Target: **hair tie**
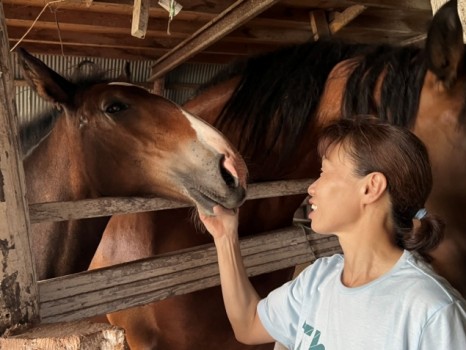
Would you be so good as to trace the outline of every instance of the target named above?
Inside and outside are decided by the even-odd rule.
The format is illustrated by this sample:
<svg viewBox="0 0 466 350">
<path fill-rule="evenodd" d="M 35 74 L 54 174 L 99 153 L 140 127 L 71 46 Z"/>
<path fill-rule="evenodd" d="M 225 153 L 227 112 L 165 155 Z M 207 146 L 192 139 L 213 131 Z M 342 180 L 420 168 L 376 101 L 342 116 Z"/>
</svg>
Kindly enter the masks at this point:
<svg viewBox="0 0 466 350">
<path fill-rule="evenodd" d="M 418 210 L 414 217 L 414 219 L 420 220 L 424 218 L 427 214 L 427 212 L 426 208 L 422 208 Z"/>
</svg>

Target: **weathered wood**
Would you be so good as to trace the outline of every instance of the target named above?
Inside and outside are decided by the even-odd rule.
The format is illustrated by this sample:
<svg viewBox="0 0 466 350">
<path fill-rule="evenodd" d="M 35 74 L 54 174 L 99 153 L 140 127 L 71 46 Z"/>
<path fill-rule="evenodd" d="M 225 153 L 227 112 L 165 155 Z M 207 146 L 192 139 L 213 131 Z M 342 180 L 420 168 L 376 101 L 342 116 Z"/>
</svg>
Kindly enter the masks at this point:
<svg viewBox="0 0 466 350">
<path fill-rule="evenodd" d="M 74 219 L 107 216 L 118 214 L 171 209 L 191 206 L 188 204 L 161 198 L 126 197 L 122 198 L 104 197 L 105 198 L 81 200 L 70 202 L 57 202 L 30 204 L 29 209 L 31 223 L 36 223 L 48 221 L 61 221 Z M 252 199 L 267 198 L 280 196 L 302 194 L 306 193 L 309 185 L 313 180 L 310 179 L 302 179 L 304 180 L 281 181 L 253 184 L 249 185 L 247 197 L 248 200 Z"/>
<path fill-rule="evenodd" d="M 5 338 L 0 338 L 0 349 L 11 350 L 26 350 L 30 349 L 51 350 L 63 349 L 70 350 L 93 350 L 97 349 L 114 350 L 123 350 L 128 348 L 126 343 L 123 329 L 108 324 L 96 323 L 91 323 L 87 321 L 80 321 L 78 322 L 62 323 L 42 325 L 29 329 L 14 333 Z"/>
<path fill-rule="evenodd" d="M 131 31 L 131 35 L 138 38 L 143 39 L 146 35 L 149 18 L 150 0 L 134 0 L 134 6 L 133 11 Z"/>
<path fill-rule="evenodd" d="M 427 38 L 427 34 L 421 34 L 405 40 L 403 40 L 400 44 L 401 46 L 405 46 L 415 44 L 417 44 L 423 41 Z"/>
<path fill-rule="evenodd" d="M 165 90 L 165 78 L 162 78 L 164 77 L 156 79 L 153 83 L 153 87 L 152 92 L 155 94 L 162 95 L 162 97 Z"/>
<path fill-rule="evenodd" d="M 27 208 L 24 194 L 25 184 L 24 174 L 18 146 L 17 133 L 17 118 L 14 99 L 14 91 L 7 33 L 2 5 L 0 1 L 0 223 L 0 259 L 1 263 L 0 274 L 0 287 L 1 291 L 0 306 L 0 335 L 9 328 L 21 324 L 27 324 L 38 320 L 37 288 L 33 266 L 28 233 L 29 226 Z"/>
<path fill-rule="evenodd" d="M 330 37 L 330 30 L 327 19 L 325 11 L 319 10 L 314 11 L 310 12 L 310 24 L 311 30 L 313 34 L 313 40 L 316 41 L 320 39 L 324 39 Z"/>
<path fill-rule="evenodd" d="M 332 34 L 337 32 L 347 25 L 364 11 L 367 7 L 360 5 L 355 5 L 345 9 L 342 13 L 335 12 L 333 21 L 329 25 L 330 30 Z"/>
<path fill-rule="evenodd" d="M 155 59 L 160 58 L 202 27 L 213 21 L 219 13 L 231 5 L 231 1 L 223 0 L 213 2 L 192 0 L 183 1 L 183 9 L 170 24 L 170 36 L 166 35 L 167 25 L 167 12 L 159 6 L 152 6 L 149 11 L 150 23 L 143 41 L 128 34 L 133 8 L 134 0 L 93 1 L 92 7 L 87 8 L 82 1 L 66 1 L 51 6 L 59 11 L 45 11 L 21 45 L 33 53 L 61 54 L 63 49 L 66 55 L 95 56 L 110 57 L 124 59 Z M 186 60 L 193 62 L 230 63 L 232 59 L 271 51 L 287 45 L 305 42 L 312 38 L 309 28 L 309 11 L 320 9 L 326 11 L 331 22 L 331 11 L 359 4 L 352 1 L 299 1 L 295 3 L 282 0 L 254 18 L 252 18 L 215 43 L 210 44 L 200 52 Z M 427 11 L 423 8 L 395 0 L 392 5 L 385 2 L 378 6 L 369 2 L 367 12 L 377 11 L 379 20 L 372 16 L 368 16 L 358 23 L 351 23 L 345 27 L 344 36 L 358 42 L 399 42 L 425 31 L 425 23 L 430 17 L 430 7 L 427 2 Z M 31 26 L 44 5 L 44 0 L 3 0 L 7 19 L 10 42 L 14 45 Z M 57 36 L 56 19 L 60 25 L 60 36 Z M 346 32 L 355 27 L 356 31 Z"/>
<path fill-rule="evenodd" d="M 213 243 L 205 246 L 192 248 L 183 251 L 112 267 L 39 282 L 40 292 L 40 309 L 43 322 L 69 321 L 145 304 L 154 301 L 207 288 L 219 284 L 217 257 Z M 336 237 L 305 233 L 301 227 L 291 227 L 287 229 L 278 230 L 259 236 L 244 238 L 240 243 L 245 265 L 249 276 L 256 275 L 299 264 L 313 261 L 318 257 L 331 255 L 341 250 Z"/>
<path fill-rule="evenodd" d="M 157 78 L 164 75 L 169 71 L 175 67 L 201 51 L 213 43 L 217 41 L 235 29 L 239 27 L 244 23 L 264 11 L 279 0 L 251 0 L 249 1 L 239 0 L 226 10 L 221 13 L 213 20 L 194 33 L 192 36 L 178 45 L 165 55 L 156 61 L 152 68 L 153 73 L 148 80 L 153 81 Z"/>
</svg>

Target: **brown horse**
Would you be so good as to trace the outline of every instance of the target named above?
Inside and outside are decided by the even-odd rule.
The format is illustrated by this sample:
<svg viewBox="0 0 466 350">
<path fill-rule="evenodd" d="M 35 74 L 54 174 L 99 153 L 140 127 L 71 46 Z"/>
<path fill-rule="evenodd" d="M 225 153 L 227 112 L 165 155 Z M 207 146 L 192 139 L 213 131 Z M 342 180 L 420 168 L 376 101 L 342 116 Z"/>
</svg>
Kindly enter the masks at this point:
<svg viewBox="0 0 466 350">
<path fill-rule="evenodd" d="M 62 77 L 25 51 L 20 51 L 20 58 L 26 79 L 40 96 L 60 106 L 61 115 L 49 114 L 22 129 L 23 142 L 35 130 L 41 130 L 40 135 L 36 135 L 41 141 L 29 152 L 24 161 L 27 186 L 27 198 L 30 203 L 75 200 L 105 196 L 156 195 L 192 203 L 208 213 L 217 202 L 232 209 L 241 204 L 245 198 L 246 168 L 242 159 L 219 132 L 172 102 L 134 85 L 98 80 L 74 83 Z M 43 279 L 86 270 L 98 245 L 108 218 L 97 218 L 54 223 L 34 224 L 32 228 L 32 247 L 34 252 L 38 278 Z"/>
<path fill-rule="evenodd" d="M 316 177 L 321 165 L 315 151 L 316 133 L 332 119 L 360 114 L 375 114 L 389 122 L 412 129 L 427 144 L 433 166 L 435 184 L 427 206 L 428 210 L 441 216 L 447 223 L 447 236 L 440 248 L 433 252 L 435 268 L 465 295 L 466 293 L 466 175 L 466 66 L 461 26 L 456 10 L 456 2 L 444 6 L 434 17 L 428 35 L 426 48 L 344 44 L 337 41 L 324 41 L 295 46 L 255 58 L 233 68 L 184 107 L 221 129 L 238 148 L 247 162 L 252 182 L 271 180 Z M 271 349 L 272 345 L 249 347 L 236 342 L 226 317 L 219 288 L 210 288 L 199 292 L 174 297 L 145 306 L 108 315 L 110 322 L 126 328 L 128 342 L 133 349 Z M 176 211 L 114 216 L 109 223 L 91 267 L 97 268 L 211 241 L 210 236 L 196 231 L 183 210 Z M 240 209 L 240 235 L 246 235 L 290 225 L 295 211 L 304 197 L 248 201 Z M 252 278 L 262 296 L 291 277 L 290 271 L 281 271 Z"/>
</svg>

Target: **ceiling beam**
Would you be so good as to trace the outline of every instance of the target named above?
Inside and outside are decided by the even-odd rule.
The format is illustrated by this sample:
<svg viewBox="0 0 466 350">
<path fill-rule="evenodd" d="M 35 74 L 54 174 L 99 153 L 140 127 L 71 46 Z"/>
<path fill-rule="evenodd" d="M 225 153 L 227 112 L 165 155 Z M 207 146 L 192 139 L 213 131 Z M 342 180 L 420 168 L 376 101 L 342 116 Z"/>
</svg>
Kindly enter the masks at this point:
<svg viewBox="0 0 466 350">
<path fill-rule="evenodd" d="M 347 8 L 341 12 L 337 12 L 334 14 L 334 18 L 329 25 L 330 30 L 333 34 L 337 32 L 347 25 L 362 13 L 367 8 L 362 5 L 354 5 Z"/>
<path fill-rule="evenodd" d="M 192 36 L 178 45 L 172 50 L 157 61 L 152 68 L 154 72 L 149 79 L 150 82 L 162 76 L 172 69 L 198 53 L 210 45 L 223 37 L 249 20 L 273 5 L 280 0 L 248 0 L 242 1 L 240 0 L 220 14 L 213 20 L 193 34 Z"/>
</svg>

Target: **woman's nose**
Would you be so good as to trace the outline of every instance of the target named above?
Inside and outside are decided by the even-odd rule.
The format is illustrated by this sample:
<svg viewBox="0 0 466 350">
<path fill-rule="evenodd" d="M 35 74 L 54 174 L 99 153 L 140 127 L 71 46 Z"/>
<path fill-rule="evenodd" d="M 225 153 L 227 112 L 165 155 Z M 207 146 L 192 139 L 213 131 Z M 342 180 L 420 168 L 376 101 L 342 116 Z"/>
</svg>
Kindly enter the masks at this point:
<svg viewBox="0 0 466 350">
<path fill-rule="evenodd" d="M 309 191 L 307 191 L 310 196 L 314 196 L 315 190 L 315 184 L 317 180 L 314 181 L 309 185 L 308 190 Z"/>
</svg>

